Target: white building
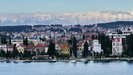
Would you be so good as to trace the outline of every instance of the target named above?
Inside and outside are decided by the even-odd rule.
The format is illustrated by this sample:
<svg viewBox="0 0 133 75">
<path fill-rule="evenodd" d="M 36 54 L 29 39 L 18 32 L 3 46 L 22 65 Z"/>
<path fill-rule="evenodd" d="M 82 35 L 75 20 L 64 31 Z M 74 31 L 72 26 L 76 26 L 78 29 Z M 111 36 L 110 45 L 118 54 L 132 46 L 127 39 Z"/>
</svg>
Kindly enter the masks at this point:
<svg viewBox="0 0 133 75">
<path fill-rule="evenodd" d="M 18 45 L 23 44 L 23 39 L 21 38 L 12 38 L 11 41 L 12 44 L 16 44 L 16 46 L 20 46 Z"/>
<path fill-rule="evenodd" d="M 117 56 L 122 55 L 123 49 L 122 42 L 122 38 L 118 37 L 115 37 L 112 41 L 112 53 L 113 57 L 115 54 Z"/>
<path fill-rule="evenodd" d="M 96 52 L 100 53 L 104 50 L 101 49 L 101 45 L 98 40 L 93 40 L 93 51 Z"/>
<path fill-rule="evenodd" d="M 0 45 L 0 50 L 5 50 L 3 51 L 7 52 L 7 45 L 5 44 L 1 45 L 3 44 Z"/>
</svg>

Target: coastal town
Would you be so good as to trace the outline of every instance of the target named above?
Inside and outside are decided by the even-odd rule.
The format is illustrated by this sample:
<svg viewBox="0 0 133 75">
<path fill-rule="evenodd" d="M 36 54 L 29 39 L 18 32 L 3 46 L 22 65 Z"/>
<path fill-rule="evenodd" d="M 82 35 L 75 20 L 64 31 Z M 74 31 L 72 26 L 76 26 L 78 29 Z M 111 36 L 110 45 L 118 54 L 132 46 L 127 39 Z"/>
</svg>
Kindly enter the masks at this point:
<svg viewBox="0 0 133 75">
<path fill-rule="evenodd" d="M 132 40 L 133 26 L 114 28 L 105 28 L 99 27 L 95 24 L 90 26 L 91 25 L 83 25 L 85 26 L 79 25 L 71 25 L 65 26 L 58 24 L 55 25 L 37 25 L 33 26 L 29 29 L 24 29 L 27 31 L 15 32 L 5 32 L 7 31 L 0 32 L 0 55 L 1 59 L 9 59 L 26 60 L 24 59 L 33 60 L 48 60 L 52 59 L 63 60 L 80 59 L 84 58 L 97 59 L 109 57 L 111 58 L 118 57 L 124 57 L 129 58 L 127 57 L 132 57 L 133 53 L 132 48 L 133 44 L 132 43 L 133 38 Z M 130 42 L 131 40 L 131 44 Z"/>
</svg>

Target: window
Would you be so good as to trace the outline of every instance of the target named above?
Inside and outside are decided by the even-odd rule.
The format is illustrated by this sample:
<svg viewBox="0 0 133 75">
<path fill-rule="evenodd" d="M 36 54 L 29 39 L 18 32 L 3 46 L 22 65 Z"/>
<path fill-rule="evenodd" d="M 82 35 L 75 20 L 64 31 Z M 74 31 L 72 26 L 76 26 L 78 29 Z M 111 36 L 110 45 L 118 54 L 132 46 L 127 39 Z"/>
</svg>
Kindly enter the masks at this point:
<svg viewBox="0 0 133 75">
<path fill-rule="evenodd" d="M 119 51 L 119 48 L 116 50 Z"/>
<path fill-rule="evenodd" d="M 115 43 L 113 43 L 113 46 L 115 46 Z"/>
<path fill-rule="evenodd" d="M 119 43 L 117 43 L 117 46 L 119 46 Z"/>
</svg>

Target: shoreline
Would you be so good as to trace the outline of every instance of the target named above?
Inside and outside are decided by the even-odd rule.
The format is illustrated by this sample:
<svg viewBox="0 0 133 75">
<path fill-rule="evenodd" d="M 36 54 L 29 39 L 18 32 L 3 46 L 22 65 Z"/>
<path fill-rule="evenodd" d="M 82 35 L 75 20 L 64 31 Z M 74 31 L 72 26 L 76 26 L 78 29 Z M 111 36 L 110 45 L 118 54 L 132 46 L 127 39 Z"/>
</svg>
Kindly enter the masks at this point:
<svg viewBox="0 0 133 75">
<path fill-rule="evenodd" d="M 8 59 L 4 60 L 6 59 L 0 59 L 0 62 L 5 62 L 3 61 L 8 62 L 14 62 L 18 63 L 25 62 L 70 62 L 72 60 L 22 60 Z M 87 62 L 88 61 L 133 61 L 133 59 L 132 58 L 128 59 L 130 58 L 106 58 L 96 59 L 88 58 L 84 58 Z M 81 62 L 81 59 L 74 59 L 78 62 Z M 83 61 L 82 60 L 82 62 L 83 62 Z M 83 58 L 82 58 L 82 59 L 83 59 Z"/>
</svg>

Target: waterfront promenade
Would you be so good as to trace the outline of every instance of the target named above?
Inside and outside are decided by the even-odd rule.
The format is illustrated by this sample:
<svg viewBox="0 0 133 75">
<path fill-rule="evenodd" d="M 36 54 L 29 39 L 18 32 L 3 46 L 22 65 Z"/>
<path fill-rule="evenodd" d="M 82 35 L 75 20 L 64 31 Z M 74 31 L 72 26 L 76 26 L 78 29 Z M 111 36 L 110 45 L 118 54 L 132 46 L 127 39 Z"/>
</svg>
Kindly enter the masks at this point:
<svg viewBox="0 0 133 75">
<path fill-rule="evenodd" d="M 30 59 L 26 60 L 21 60 L 7 59 L 0 59 L 0 62 L 5 62 L 3 61 L 12 62 L 70 62 L 72 60 L 67 60 L 61 59 L 63 60 L 59 59 L 61 60 L 28 60 Z M 133 58 L 99 58 L 101 59 L 97 58 L 98 59 L 90 58 L 81 58 L 84 59 L 87 61 L 133 61 Z M 81 62 L 81 59 L 74 59 L 78 62 Z"/>
</svg>

